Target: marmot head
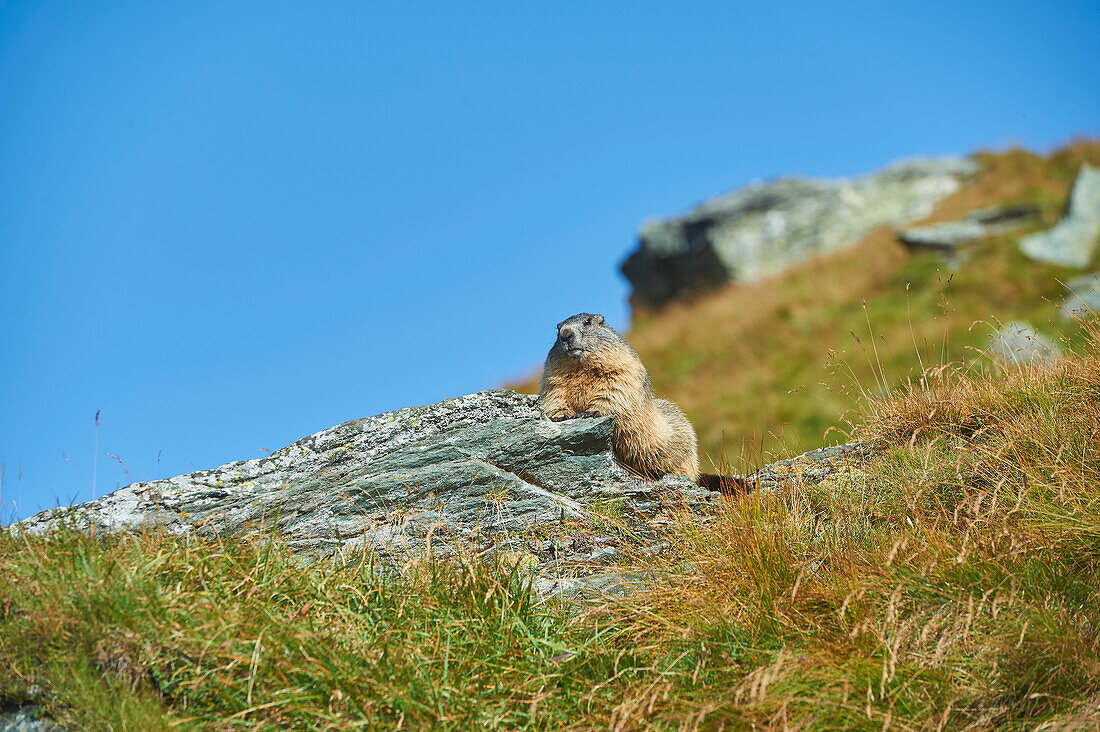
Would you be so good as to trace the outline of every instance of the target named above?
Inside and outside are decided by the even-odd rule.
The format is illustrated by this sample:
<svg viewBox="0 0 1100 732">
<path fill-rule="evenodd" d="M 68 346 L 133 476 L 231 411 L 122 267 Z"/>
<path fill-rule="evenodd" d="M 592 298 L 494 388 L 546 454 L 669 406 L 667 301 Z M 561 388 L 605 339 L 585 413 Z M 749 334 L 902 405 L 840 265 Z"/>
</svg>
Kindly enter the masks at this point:
<svg viewBox="0 0 1100 732">
<path fill-rule="evenodd" d="M 570 358 L 582 359 L 595 353 L 616 347 L 623 343 L 621 336 L 606 324 L 603 316 L 599 314 L 579 313 L 557 324 L 558 337 L 550 353 Z"/>
</svg>

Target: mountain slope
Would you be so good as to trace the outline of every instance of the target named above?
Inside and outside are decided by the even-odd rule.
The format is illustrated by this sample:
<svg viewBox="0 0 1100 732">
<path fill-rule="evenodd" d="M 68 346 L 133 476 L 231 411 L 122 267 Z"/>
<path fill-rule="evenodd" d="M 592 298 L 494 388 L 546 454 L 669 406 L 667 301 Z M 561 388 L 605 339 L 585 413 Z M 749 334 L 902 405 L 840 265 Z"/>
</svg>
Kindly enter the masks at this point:
<svg viewBox="0 0 1100 732">
<path fill-rule="evenodd" d="M 720 502 L 707 516 L 683 512 L 658 525 L 662 550 L 630 552 L 620 542 L 615 569 L 642 582 L 634 594 L 567 604 L 540 601 L 521 556 L 525 535 L 512 536 L 518 551 L 493 560 L 461 545 L 451 558 L 417 556 L 398 572 L 383 572 L 368 551 L 345 562 L 303 564 L 279 535 L 210 539 L 151 531 L 106 537 L 65 529 L 49 538 L 0 532 L 0 723 L 16 704 L 33 703 L 73 729 L 265 728 L 642 729 L 1096 729 L 1100 721 L 1100 323 L 1060 321 L 1056 305 L 1065 271 L 1023 260 L 1012 235 L 989 238 L 952 278 L 930 254 L 910 257 L 881 230 L 853 249 L 757 285 L 735 288 L 639 321 L 631 336 L 661 391 L 685 404 L 712 455 L 745 439 L 757 450 L 818 443 L 828 427 L 839 423 L 875 452 L 815 485 L 797 480 Z M 1082 142 L 1044 159 L 1022 151 L 980 156 L 987 172 L 935 212 L 941 221 L 995 203 L 1037 202 L 1051 225 L 1079 162 L 1100 158 L 1100 143 Z M 1024 317 L 1048 332 L 1065 329 L 1067 354 L 1057 363 L 1001 370 L 978 356 L 986 334 L 972 322 Z M 611 503 L 592 530 L 613 542 L 625 531 Z"/>
<path fill-rule="evenodd" d="M 1093 324 L 1079 350 L 1056 364 L 987 375 L 952 367 L 881 402 L 860 418 L 858 434 L 879 452 L 818 484 L 791 483 L 724 502 L 707 518 L 684 512 L 662 527 L 668 553 L 624 552 L 617 560 L 620 572 L 646 581 L 634 594 L 561 605 L 539 601 L 521 561 L 492 562 L 467 549 L 448 559 L 420 557 L 397 574 L 381 572 L 368 553 L 346 563 L 302 564 L 278 537 L 218 539 L 150 532 L 103 538 L 68 530 L 47 538 L 0 534 L 0 719 L 6 703 L 34 701 L 73 729 L 266 728 L 285 729 L 762 729 L 1095 729 L 1100 720 L 1100 333 Z M 610 511 L 602 533 L 619 532 Z"/>
<path fill-rule="evenodd" d="M 1073 342 L 1079 338 L 1080 327 L 1059 317 L 1064 281 L 1079 271 L 1029 261 L 1018 251 L 1018 240 L 1031 231 L 1053 226 L 1060 217 L 1064 201 L 1081 163 L 1100 164 L 1100 140 L 1080 140 L 1045 157 L 1023 150 L 975 154 L 983 169 L 976 179 L 940 204 L 924 224 L 956 220 L 971 211 L 997 205 L 1036 204 L 1041 218 L 1032 228 L 988 238 L 975 247 L 970 259 L 953 273 L 935 253 L 910 255 L 889 227 L 874 231 L 854 248 L 807 262 L 775 278 L 754 284 L 733 286 L 689 304 L 674 305 L 658 314 L 638 313 L 628 337 L 649 370 L 656 392 L 679 403 L 698 429 L 703 469 L 742 468 L 742 459 L 757 465 L 772 455 L 785 455 L 844 440 L 845 416 L 864 394 L 878 394 L 919 376 L 922 368 L 973 357 L 986 346 L 996 322 L 1025 319 L 1050 336 L 1060 333 Z M 537 391 L 537 379 L 517 385 L 520 390 Z"/>
</svg>

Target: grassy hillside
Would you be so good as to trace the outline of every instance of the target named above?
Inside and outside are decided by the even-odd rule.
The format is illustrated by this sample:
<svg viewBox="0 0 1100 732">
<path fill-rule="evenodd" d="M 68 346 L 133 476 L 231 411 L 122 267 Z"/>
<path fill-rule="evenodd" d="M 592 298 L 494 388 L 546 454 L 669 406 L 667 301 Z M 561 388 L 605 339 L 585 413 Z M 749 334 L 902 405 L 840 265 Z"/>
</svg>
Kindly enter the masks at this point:
<svg viewBox="0 0 1100 732">
<path fill-rule="evenodd" d="M 895 239 L 894 229 L 875 230 L 853 249 L 811 261 L 779 277 L 756 284 L 731 286 L 696 303 L 675 306 L 658 314 L 638 314 L 628 336 L 649 370 L 656 392 L 681 404 L 698 430 L 704 470 L 744 461 L 757 465 L 774 454 L 788 454 L 842 441 L 850 429 L 848 415 L 863 393 L 881 393 L 920 376 L 921 368 L 974 357 L 985 346 L 995 324 L 1022 317 L 1052 337 L 1059 330 L 1072 340 L 1079 337 L 1080 328 L 1059 318 L 1060 283 L 1078 272 L 1032 262 L 1019 254 L 1017 242 L 1028 230 L 985 240 L 957 272 L 950 272 L 934 253 L 911 256 Z M 1044 158 L 1023 150 L 975 155 L 984 168 L 978 178 L 947 200 L 922 224 L 956 220 L 969 211 L 999 204 L 1031 203 L 1040 205 L 1043 219 L 1033 230 L 1050 227 L 1060 218 L 1067 193 L 1082 162 L 1100 165 L 1100 141 L 1080 141 Z M 518 385 L 519 390 L 537 391 L 537 379 Z"/>
<path fill-rule="evenodd" d="M 653 580 L 631 597 L 569 605 L 538 601 L 524 569 L 463 559 L 416 561 L 398 575 L 378 572 L 367 557 L 351 564 L 302 566 L 275 537 L 229 541 L 150 534 L 103 538 L 68 531 L 49 540 L 0 534 L 0 705 L 35 700 L 74 729 L 611 729 L 1096 729 L 1100 724 L 1100 343 L 1100 323 L 1061 322 L 1055 306 L 1066 271 L 1022 260 L 1014 236 L 989 239 L 953 277 L 931 256 L 909 257 L 883 229 L 856 248 L 758 285 L 729 288 L 693 305 L 639 318 L 631 335 L 659 390 L 681 402 L 699 427 L 707 454 L 758 459 L 761 452 L 805 448 L 849 435 L 878 445 L 879 452 L 816 486 L 797 485 L 729 500 L 707 524 L 687 516 L 667 529 L 673 553 L 659 557 L 623 556 L 621 569 Z M 932 220 L 947 220 L 991 203 L 1038 202 L 1052 225 L 1080 161 L 1100 162 L 1100 143 L 1082 142 L 1044 159 L 1022 151 L 983 155 L 984 174 L 939 208 Z M 1050 334 L 1061 327 L 1068 356 L 1050 367 L 995 371 L 981 353 L 991 319 L 1027 318 Z"/>
<path fill-rule="evenodd" d="M 380 576 L 367 561 L 339 567 L 302 567 L 275 541 L 205 541 L 152 534 L 103 540 L 72 533 L 54 539 L 0 538 L 0 703 L 38 696 L 55 716 L 79 729 L 255 728 L 336 729 L 368 728 L 709 729 L 780 727 L 831 729 L 1095 729 L 1100 723 L 1100 379 L 1100 333 L 1093 327 L 1078 354 L 1048 370 L 1023 370 L 992 377 L 954 367 L 879 404 L 858 426 L 858 435 L 881 446 L 882 453 L 822 484 L 733 499 L 706 525 L 687 518 L 669 530 L 675 554 L 659 559 L 626 559 L 626 569 L 649 573 L 653 587 L 632 597 L 579 607 L 537 602 L 520 570 L 482 565 L 475 560 L 417 563 L 399 577 Z"/>
</svg>

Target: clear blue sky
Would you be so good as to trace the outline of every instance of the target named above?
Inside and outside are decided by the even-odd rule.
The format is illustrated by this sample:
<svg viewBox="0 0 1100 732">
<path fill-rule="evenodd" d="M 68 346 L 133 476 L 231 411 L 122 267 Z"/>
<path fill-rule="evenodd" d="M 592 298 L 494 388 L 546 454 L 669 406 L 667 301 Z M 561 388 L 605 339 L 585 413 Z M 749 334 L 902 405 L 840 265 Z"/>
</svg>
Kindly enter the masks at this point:
<svg viewBox="0 0 1100 732">
<path fill-rule="evenodd" d="M 1100 133 L 1100 15 L 1094 2 L 754 3 L 596 3 L 0 2 L 0 451 L 4 516 L 90 498 L 95 411 L 100 409 L 98 492 L 144 477 L 163 477 L 255 456 L 342 421 L 495 386 L 540 365 L 558 320 L 579 310 L 602 311 L 618 327 L 628 324 L 627 287 L 617 270 L 645 216 L 673 212 L 750 180 L 783 174 L 850 175 L 911 154 L 963 152 L 1018 143 L 1046 150 L 1078 133 Z"/>
</svg>

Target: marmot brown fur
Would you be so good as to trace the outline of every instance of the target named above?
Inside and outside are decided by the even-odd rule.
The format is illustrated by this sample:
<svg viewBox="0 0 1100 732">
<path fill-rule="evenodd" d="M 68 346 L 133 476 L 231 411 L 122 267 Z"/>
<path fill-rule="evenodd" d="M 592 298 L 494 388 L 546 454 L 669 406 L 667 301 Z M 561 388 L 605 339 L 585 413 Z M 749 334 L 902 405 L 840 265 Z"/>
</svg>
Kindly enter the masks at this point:
<svg viewBox="0 0 1100 732">
<path fill-rule="evenodd" d="M 698 482 L 700 474 L 695 431 L 681 410 L 672 402 L 654 397 L 649 376 L 635 351 L 617 332 L 606 324 L 603 315 L 580 313 L 557 325 L 557 338 L 547 357 L 541 382 L 540 405 L 547 416 L 555 421 L 580 417 L 614 416 L 612 444 L 615 455 L 624 466 L 646 478 L 656 479 L 667 474 L 680 474 Z"/>
</svg>

